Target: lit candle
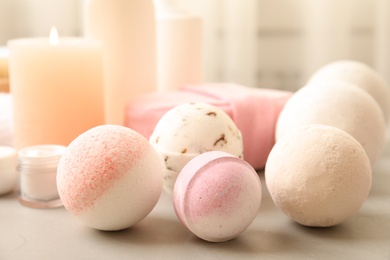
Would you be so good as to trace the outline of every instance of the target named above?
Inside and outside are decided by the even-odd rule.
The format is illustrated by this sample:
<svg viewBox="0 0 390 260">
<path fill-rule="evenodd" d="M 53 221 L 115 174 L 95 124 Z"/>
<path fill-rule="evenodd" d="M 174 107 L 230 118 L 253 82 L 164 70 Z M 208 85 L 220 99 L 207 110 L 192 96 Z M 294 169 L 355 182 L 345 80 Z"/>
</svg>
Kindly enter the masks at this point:
<svg viewBox="0 0 390 260">
<path fill-rule="evenodd" d="M 103 70 L 101 44 L 95 41 L 78 38 L 58 38 L 58 34 L 52 31 L 51 38 L 40 38 L 18 39 L 9 41 L 8 45 L 10 53 L 9 61 L 10 67 L 10 87 L 13 98 L 13 104 L 15 135 L 15 146 L 19 148 L 42 144 L 52 144 L 67 145 L 80 134 L 90 128 L 104 123 L 103 92 Z"/>
</svg>

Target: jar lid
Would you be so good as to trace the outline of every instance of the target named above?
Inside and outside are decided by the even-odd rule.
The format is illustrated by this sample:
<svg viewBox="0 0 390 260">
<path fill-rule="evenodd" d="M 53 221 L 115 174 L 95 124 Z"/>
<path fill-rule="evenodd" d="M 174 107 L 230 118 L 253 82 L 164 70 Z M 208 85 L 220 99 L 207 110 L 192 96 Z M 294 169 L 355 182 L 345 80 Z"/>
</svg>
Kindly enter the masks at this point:
<svg viewBox="0 0 390 260">
<path fill-rule="evenodd" d="M 0 146 L 0 170 L 12 168 L 15 168 L 17 160 L 17 151 L 14 147 L 6 146 Z"/>
<path fill-rule="evenodd" d="M 26 166 L 40 166 L 44 165 L 57 164 L 60 158 L 64 152 L 66 148 L 65 146 L 57 145 L 39 145 L 35 146 L 32 146 L 21 149 L 18 153 L 20 163 Z"/>
</svg>

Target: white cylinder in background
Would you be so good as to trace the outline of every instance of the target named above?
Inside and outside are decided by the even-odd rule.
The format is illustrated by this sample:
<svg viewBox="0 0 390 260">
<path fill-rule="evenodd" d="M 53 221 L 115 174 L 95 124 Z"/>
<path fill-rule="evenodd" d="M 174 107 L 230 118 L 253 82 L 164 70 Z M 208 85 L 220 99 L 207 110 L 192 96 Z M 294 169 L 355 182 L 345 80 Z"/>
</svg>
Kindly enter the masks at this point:
<svg viewBox="0 0 390 260">
<path fill-rule="evenodd" d="M 256 46 L 258 33 L 257 19 L 258 9 L 258 1 L 256 0 L 239 1 L 233 0 L 228 0 L 224 2 L 224 19 L 226 35 L 224 42 L 224 81 L 227 81 L 242 84 L 248 86 L 255 86 L 257 82 L 257 64 L 259 59 L 257 50 L 259 46 Z"/>
<path fill-rule="evenodd" d="M 389 49 L 390 43 L 390 1 L 386 0 L 378 0 L 376 7 L 377 12 L 375 24 L 375 67 L 378 71 L 385 79 L 390 84 L 390 47 Z"/>
<path fill-rule="evenodd" d="M 223 19 L 223 0 L 213 0 L 211 1 L 197 1 L 198 7 L 202 15 L 204 23 L 203 29 L 203 80 L 207 82 L 217 82 L 222 80 L 223 70 L 222 72 L 223 64 L 223 58 L 224 58 L 222 45 L 223 43 L 223 32 L 224 28 Z"/>
<path fill-rule="evenodd" d="M 157 76 L 158 91 L 177 90 L 187 84 L 200 84 L 202 80 L 202 17 L 181 9 L 175 5 L 174 1 L 161 0 L 156 2 L 157 10 Z"/>
<path fill-rule="evenodd" d="M 154 7 L 152 0 L 86 0 L 84 12 L 85 31 L 86 35 L 99 39 L 103 42 L 105 89 L 105 113 L 106 123 L 123 125 L 125 108 L 128 100 L 139 95 L 156 90 L 157 65 L 156 62 L 156 23 Z"/>
<path fill-rule="evenodd" d="M 350 58 L 350 41 L 351 37 L 350 33 L 351 29 L 351 8 L 353 3 L 349 0 L 306 0 L 305 18 L 304 51 L 305 55 L 304 60 L 304 83 L 309 78 L 311 74 L 324 65 L 333 61 L 337 60 Z"/>
</svg>

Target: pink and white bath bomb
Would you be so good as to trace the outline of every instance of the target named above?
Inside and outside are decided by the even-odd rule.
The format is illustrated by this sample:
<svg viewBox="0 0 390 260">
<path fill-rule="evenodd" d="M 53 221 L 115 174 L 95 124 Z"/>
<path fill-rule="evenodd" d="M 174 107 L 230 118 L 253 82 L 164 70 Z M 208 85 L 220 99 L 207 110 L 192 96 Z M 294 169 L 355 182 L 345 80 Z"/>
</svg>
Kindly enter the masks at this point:
<svg viewBox="0 0 390 260">
<path fill-rule="evenodd" d="M 295 221 L 303 225 L 323 227 L 332 226 L 342 223 L 357 212 L 365 201 L 370 191 L 372 174 L 369 160 L 363 148 L 351 135 L 337 128 L 323 125 L 306 125 L 285 135 L 277 141 L 268 158 L 265 169 L 265 178 L 267 187 L 274 202 L 285 214 Z"/>
<path fill-rule="evenodd" d="M 365 91 L 347 82 L 337 81 L 329 82 L 326 82 L 307 85 L 296 92 L 287 102 L 278 119 L 276 130 L 276 139 L 278 140 L 285 134 L 304 125 L 311 124 L 322 124 L 336 127 L 341 129 L 352 135 L 364 148 L 369 158 L 372 165 L 379 159 L 385 144 L 387 132 L 384 118 L 380 108 L 376 101 Z"/>
<path fill-rule="evenodd" d="M 114 125 L 103 125 L 91 129 L 85 132 L 72 141 L 59 161 L 57 177 L 57 186 L 60 197 L 66 209 L 85 224 L 90 227 L 101 230 L 121 230 L 132 226 L 147 216 L 157 203 L 162 190 L 162 167 L 158 155 L 149 143 L 147 139 L 138 133 L 126 127 Z"/>
<path fill-rule="evenodd" d="M 351 60 L 342 60 L 330 63 L 322 67 L 315 72 L 309 80 L 308 84 L 313 85 L 329 81 L 344 81 L 352 84 L 365 90 L 377 101 L 383 112 L 386 123 L 389 121 L 390 113 L 390 86 L 380 74 L 372 68 L 362 62 Z"/>
<path fill-rule="evenodd" d="M 210 151 L 202 154 L 194 158 L 183 168 L 178 177 L 175 185 L 173 195 L 175 212 L 181 222 L 191 231 L 197 236 L 207 241 L 214 242 L 220 242 L 229 240 L 234 238 L 246 230 L 249 225 L 253 222 L 258 212 L 262 197 L 260 180 L 256 172 L 249 163 L 228 153 L 219 151 Z"/>
</svg>

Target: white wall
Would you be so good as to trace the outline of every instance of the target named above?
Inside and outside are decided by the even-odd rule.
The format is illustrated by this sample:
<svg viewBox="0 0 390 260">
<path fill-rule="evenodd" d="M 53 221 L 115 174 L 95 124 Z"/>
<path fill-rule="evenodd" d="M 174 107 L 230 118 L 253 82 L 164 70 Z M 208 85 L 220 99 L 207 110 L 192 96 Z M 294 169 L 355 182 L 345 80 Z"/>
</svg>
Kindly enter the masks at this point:
<svg viewBox="0 0 390 260">
<path fill-rule="evenodd" d="M 294 90 L 302 86 L 310 73 L 323 63 L 336 59 L 349 58 L 363 61 L 376 68 L 383 66 L 380 71 L 389 73 L 389 57 L 381 55 L 380 50 L 387 50 L 386 43 L 390 38 L 388 34 L 389 25 L 384 25 L 389 12 L 377 8 L 381 2 L 382 6 L 390 0 L 181 0 L 179 4 L 204 16 L 204 42 L 204 73 L 206 81 L 231 82 L 251 86 Z M 4 45 L 9 38 L 47 35 L 52 24 L 56 24 L 61 35 L 81 35 L 82 25 L 81 8 L 83 0 L 0 0 L 0 45 Z M 379 19 L 376 13 L 380 13 L 384 18 Z M 320 45 L 322 52 L 317 50 Z"/>
</svg>

